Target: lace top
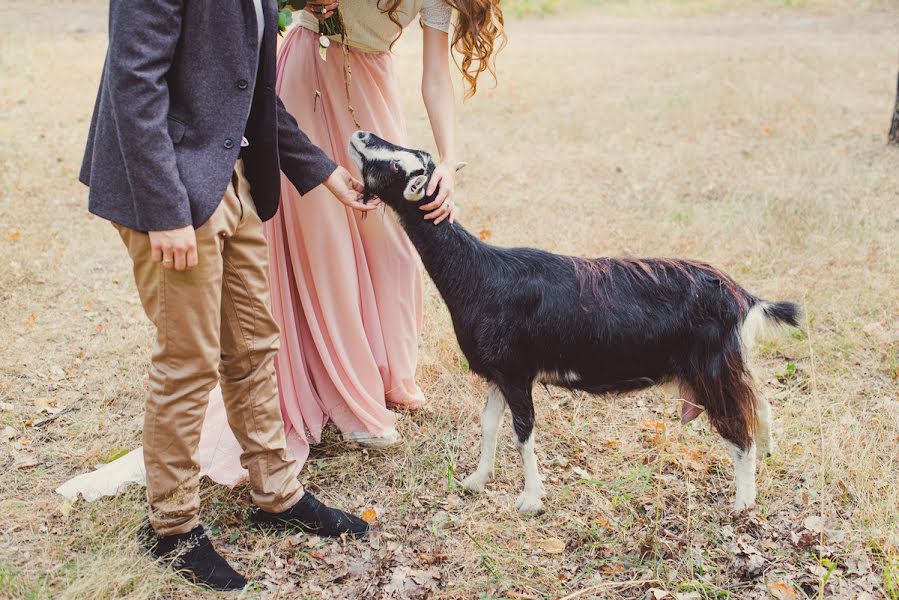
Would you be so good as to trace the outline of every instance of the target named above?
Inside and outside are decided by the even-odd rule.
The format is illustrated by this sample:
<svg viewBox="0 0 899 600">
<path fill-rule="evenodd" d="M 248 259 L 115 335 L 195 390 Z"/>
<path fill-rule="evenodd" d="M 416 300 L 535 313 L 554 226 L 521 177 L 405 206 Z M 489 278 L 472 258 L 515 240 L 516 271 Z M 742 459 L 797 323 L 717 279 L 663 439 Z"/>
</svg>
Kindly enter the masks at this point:
<svg viewBox="0 0 899 600">
<path fill-rule="evenodd" d="M 339 8 L 346 29 L 346 44 L 367 52 L 386 52 L 399 32 L 397 25 L 391 21 L 389 17 L 378 8 L 379 1 L 374 0 L 341 0 Z M 403 29 L 418 16 L 424 26 L 448 32 L 450 28 L 452 9 L 444 0 L 401 0 L 395 15 Z M 307 11 L 300 11 L 300 25 L 318 33 L 318 20 Z M 330 36 L 333 42 L 341 42 L 340 36 Z"/>
</svg>

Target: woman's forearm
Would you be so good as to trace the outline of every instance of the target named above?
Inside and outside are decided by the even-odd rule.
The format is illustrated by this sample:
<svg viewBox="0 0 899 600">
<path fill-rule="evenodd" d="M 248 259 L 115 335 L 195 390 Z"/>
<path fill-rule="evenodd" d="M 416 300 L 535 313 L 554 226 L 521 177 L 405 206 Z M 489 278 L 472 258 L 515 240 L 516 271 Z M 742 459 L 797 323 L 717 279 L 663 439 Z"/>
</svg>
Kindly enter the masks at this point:
<svg viewBox="0 0 899 600">
<path fill-rule="evenodd" d="M 455 164 L 456 157 L 455 138 L 455 101 L 449 63 L 448 35 L 444 32 L 426 27 L 424 35 L 424 54 L 422 80 L 422 95 L 437 147 L 441 163 Z"/>
</svg>

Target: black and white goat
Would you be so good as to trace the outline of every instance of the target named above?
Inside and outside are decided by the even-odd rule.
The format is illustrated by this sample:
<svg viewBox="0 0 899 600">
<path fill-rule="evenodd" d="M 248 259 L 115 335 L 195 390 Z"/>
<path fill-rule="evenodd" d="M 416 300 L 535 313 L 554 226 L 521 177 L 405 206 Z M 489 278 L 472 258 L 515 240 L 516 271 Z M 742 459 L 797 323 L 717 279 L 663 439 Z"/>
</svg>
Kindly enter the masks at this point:
<svg viewBox="0 0 899 600">
<path fill-rule="evenodd" d="M 659 384 L 673 384 L 682 399 L 681 420 L 687 422 L 706 410 L 712 427 L 728 442 L 735 469 L 737 511 L 747 508 L 756 500 L 755 472 L 757 456 L 764 456 L 772 449 L 769 401 L 756 389 L 747 360 L 756 332 L 766 324 L 798 326 L 800 306 L 789 302 L 768 303 L 750 294 L 725 273 L 701 262 L 669 259 L 602 258 L 590 259 L 562 256 L 531 248 L 499 248 L 482 243 L 457 223 L 435 226 L 421 217 L 420 205 L 432 199 L 424 194 L 435 163 L 428 153 L 400 147 L 361 130 L 351 137 L 349 151 L 361 172 L 367 194 L 381 199 L 395 211 L 450 311 L 458 342 L 472 370 L 489 381 L 488 396 L 482 415 L 481 455 L 477 470 L 462 482 L 469 491 L 482 492 L 493 471 L 498 430 L 506 405 L 512 412 L 517 445 L 523 462 L 525 486 L 515 505 L 523 513 L 542 512 L 544 491 L 535 454 L 532 387 L 536 381 L 592 393 L 631 391 Z"/>
</svg>

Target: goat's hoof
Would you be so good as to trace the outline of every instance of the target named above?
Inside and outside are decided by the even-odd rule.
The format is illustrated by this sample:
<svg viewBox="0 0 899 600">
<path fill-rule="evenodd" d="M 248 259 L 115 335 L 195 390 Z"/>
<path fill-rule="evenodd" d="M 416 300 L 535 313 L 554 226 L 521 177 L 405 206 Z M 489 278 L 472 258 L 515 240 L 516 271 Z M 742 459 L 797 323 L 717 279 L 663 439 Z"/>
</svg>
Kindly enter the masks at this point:
<svg viewBox="0 0 899 600">
<path fill-rule="evenodd" d="M 537 515 L 542 513 L 545 511 L 545 507 L 539 495 L 535 494 L 522 493 L 518 498 L 516 502 L 516 507 L 519 512 L 524 515 Z"/>
<path fill-rule="evenodd" d="M 477 494 L 478 493 L 482 493 L 485 489 L 489 476 L 484 476 L 476 472 L 475 472 L 464 479 L 461 483 L 462 487 L 469 492 Z"/>
<path fill-rule="evenodd" d="M 734 513 L 739 514 L 743 513 L 754 507 L 755 503 L 754 500 L 742 499 L 736 499 L 734 506 Z"/>
<path fill-rule="evenodd" d="M 773 456 L 775 452 L 775 446 L 772 440 L 764 444 L 758 445 L 756 451 L 756 458 L 758 461 L 762 461 Z"/>
</svg>

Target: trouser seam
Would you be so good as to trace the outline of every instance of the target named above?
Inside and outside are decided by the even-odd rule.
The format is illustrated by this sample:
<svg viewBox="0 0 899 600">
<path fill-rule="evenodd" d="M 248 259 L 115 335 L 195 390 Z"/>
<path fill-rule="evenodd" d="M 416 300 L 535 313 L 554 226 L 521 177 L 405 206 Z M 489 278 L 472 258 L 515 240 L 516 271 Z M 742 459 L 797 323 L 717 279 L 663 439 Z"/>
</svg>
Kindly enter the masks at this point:
<svg viewBox="0 0 899 600">
<path fill-rule="evenodd" d="M 246 361 L 249 373 L 253 374 L 256 368 L 253 359 L 255 345 L 249 341 L 240 322 L 239 316 L 233 320 L 229 311 L 222 311 L 228 314 L 227 319 L 231 324 L 232 330 L 236 328 L 237 332 L 243 340 L 246 351 Z M 251 385 L 250 397 L 247 399 L 249 406 L 255 437 L 259 436 L 260 431 L 256 413 L 256 400 L 255 395 L 258 391 Z M 255 299 L 249 292 L 249 288 L 239 271 L 233 267 L 233 263 L 223 256 L 223 261 L 226 268 L 232 272 L 240 282 L 244 290 L 246 298 L 250 300 L 251 304 L 255 304 Z M 232 309 L 236 311 L 236 306 L 233 293 L 228 278 L 223 276 L 223 290 L 228 296 Z M 263 452 L 264 470 L 265 475 L 271 473 L 270 451 Z M 255 330 L 255 317 L 253 331 Z M 254 340 L 251 335 L 250 340 Z"/>
</svg>

